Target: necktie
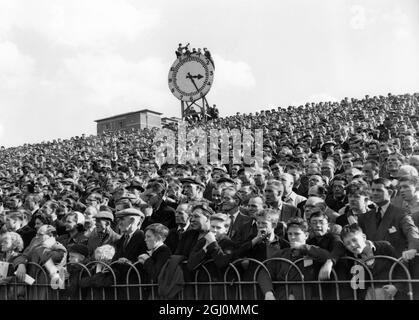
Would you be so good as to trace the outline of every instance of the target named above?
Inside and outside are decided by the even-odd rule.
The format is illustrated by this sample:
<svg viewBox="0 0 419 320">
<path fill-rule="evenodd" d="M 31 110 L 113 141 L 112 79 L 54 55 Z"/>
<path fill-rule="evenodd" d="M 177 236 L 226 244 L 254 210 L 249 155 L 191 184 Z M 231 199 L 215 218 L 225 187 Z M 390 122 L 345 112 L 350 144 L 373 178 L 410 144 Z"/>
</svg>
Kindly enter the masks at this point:
<svg viewBox="0 0 419 320">
<path fill-rule="evenodd" d="M 123 242 L 123 247 L 125 250 L 127 246 L 130 238 L 128 234 L 126 236 L 125 234 L 124 244 Z"/>
<path fill-rule="evenodd" d="M 381 215 L 382 210 L 381 207 L 378 207 L 376 214 L 376 224 L 377 228 L 378 228 L 382 220 L 382 213 Z"/>
<path fill-rule="evenodd" d="M 229 230 L 228 232 L 228 236 L 231 238 L 233 232 L 234 216 L 235 215 L 230 215 L 230 220 L 231 218 Z"/>
</svg>

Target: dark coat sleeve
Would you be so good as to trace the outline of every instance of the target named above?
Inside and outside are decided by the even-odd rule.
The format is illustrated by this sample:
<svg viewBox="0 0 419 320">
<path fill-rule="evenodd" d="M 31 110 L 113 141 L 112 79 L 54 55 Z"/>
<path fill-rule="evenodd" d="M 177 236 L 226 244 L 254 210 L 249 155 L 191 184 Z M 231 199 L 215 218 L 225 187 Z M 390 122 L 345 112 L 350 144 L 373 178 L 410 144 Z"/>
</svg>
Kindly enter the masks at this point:
<svg viewBox="0 0 419 320">
<path fill-rule="evenodd" d="M 144 268 L 147 273 L 154 282 L 157 282 L 157 278 L 163 266 L 171 256 L 171 252 L 169 247 L 165 245 L 160 246 L 155 252 L 154 251 L 150 258 L 146 260 L 144 264 Z"/>
</svg>

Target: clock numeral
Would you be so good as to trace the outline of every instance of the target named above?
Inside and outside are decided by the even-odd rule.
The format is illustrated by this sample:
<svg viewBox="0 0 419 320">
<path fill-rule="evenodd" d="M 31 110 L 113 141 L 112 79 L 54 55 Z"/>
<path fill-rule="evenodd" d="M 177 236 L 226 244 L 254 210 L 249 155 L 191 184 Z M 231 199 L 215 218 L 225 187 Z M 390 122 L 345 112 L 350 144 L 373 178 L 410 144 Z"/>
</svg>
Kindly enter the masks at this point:
<svg viewBox="0 0 419 320">
<path fill-rule="evenodd" d="M 207 85 L 210 86 L 211 84 L 211 82 L 208 82 Z"/>
<path fill-rule="evenodd" d="M 174 71 L 174 68 L 172 67 L 171 66 L 170 71 Z"/>
<path fill-rule="evenodd" d="M 213 71 L 210 71 L 210 75 L 213 76 Z"/>
<path fill-rule="evenodd" d="M 171 92 L 174 93 L 175 89 L 173 88 L 171 88 Z"/>
<path fill-rule="evenodd" d="M 207 58 L 207 65 L 211 64 L 210 63 L 210 62 Z"/>
<path fill-rule="evenodd" d="M 190 97 L 190 101 L 193 102 L 194 100 L 194 98 L 192 97 Z"/>
<path fill-rule="evenodd" d="M 182 95 L 180 95 L 180 99 L 183 99 L 184 96 Z"/>
<path fill-rule="evenodd" d="M 172 79 L 169 79 L 168 82 L 171 83 L 172 83 Z"/>
<path fill-rule="evenodd" d="M 200 96 L 203 97 L 204 97 L 204 96 L 203 92 L 200 92 Z"/>
</svg>

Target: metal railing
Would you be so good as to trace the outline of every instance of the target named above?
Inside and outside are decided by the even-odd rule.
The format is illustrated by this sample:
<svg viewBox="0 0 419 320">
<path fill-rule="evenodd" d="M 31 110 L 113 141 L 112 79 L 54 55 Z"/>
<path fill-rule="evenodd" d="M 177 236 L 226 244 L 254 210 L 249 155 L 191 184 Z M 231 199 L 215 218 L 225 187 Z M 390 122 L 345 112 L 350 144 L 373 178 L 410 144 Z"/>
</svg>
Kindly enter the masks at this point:
<svg viewBox="0 0 419 320">
<path fill-rule="evenodd" d="M 369 299 L 377 299 L 376 290 L 384 285 L 394 284 L 399 291 L 395 299 L 419 300 L 419 254 L 414 260 L 408 263 L 390 256 L 375 256 L 363 261 L 350 257 L 342 257 L 338 263 L 346 263 L 351 266 L 359 266 L 363 272 L 362 276 L 346 272 L 342 274 L 337 265 L 332 269 L 330 280 L 318 280 L 318 269 L 313 265 L 305 265 L 304 258 L 293 261 L 282 258 L 272 258 L 262 262 L 251 258 L 236 259 L 223 269 L 218 269 L 213 260 L 206 260 L 193 270 L 188 270 L 185 263 L 181 264 L 185 281 L 180 292 L 172 299 L 179 300 L 259 300 L 264 298 L 261 288 L 261 279 L 270 284 L 277 299 L 328 300 L 350 299 L 355 300 L 365 299 L 366 293 L 370 293 Z M 77 263 L 67 264 L 67 276 L 61 289 L 51 285 L 51 278 L 45 268 L 35 263 L 27 263 L 28 274 L 36 280 L 32 285 L 19 282 L 15 276 L 0 280 L 0 300 L 153 300 L 162 299 L 159 295 L 159 285 L 150 280 L 140 264 L 114 262 L 110 264 L 93 260 L 85 265 Z M 381 271 L 389 276 L 374 279 L 374 270 L 368 263 L 373 260 L 375 265 L 379 261 L 386 261 L 389 268 Z M 95 272 L 97 265 L 101 265 L 101 272 Z"/>
</svg>

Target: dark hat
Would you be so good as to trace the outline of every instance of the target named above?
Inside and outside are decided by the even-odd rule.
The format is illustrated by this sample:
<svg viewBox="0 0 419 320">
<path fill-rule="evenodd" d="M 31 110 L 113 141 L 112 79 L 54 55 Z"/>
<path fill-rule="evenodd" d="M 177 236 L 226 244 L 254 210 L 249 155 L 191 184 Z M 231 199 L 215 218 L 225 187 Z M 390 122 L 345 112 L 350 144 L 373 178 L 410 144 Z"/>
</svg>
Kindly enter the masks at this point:
<svg viewBox="0 0 419 320">
<path fill-rule="evenodd" d="M 108 211 L 101 211 L 95 215 L 95 218 L 98 219 L 107 219 L 111 221 L 115 220 L 114 219 L 114 217 L 112 213 Z"/>
<path fill-rule="evenodd" d="M 129 189 L 130 189 L 130 188 L 139 190 L 140 192 L 144 192 L 144 188 L 142 186 L 141 182 L 136 180 L 133 180 L 130 185 L 125 188 Z"/>
<path fill-rule="evenodd" d="M 219 178 L 216 182 L 217 184 L 221 183 L 226 182 L 234 184 L 236 184 L 236 183 L 233 179 L 226 177 L 223 177 Z"/>
<path fill-rule="evenodd" d="M 128 208 L 117 212 L 116 214 L 116 218 L 122 218 L 126 216 L 138 216 L 144 219 L 145 217 L 142 211 L 139 210 L 134 208 Z"/>
<path fill-rule="evenodd" d="M 205 188 L 205 185 L 199 178 L 195 177 L 187 177 L 189 178 L 184 178 L 180 179 L 181 183 L 184 184 L 188 183 L 191 184 L 195 184 L 201 186 L 203 188 Z"/>
<path fill-rule="evenodd" d="M 71 252 L 80 254 L 84 256 L 84 257 L 88 257 L 89 255 L 89 251 L 87 246 L 86 245 L 78 244 L 74 244 L 68 247 L 68 251 L 69 253 Z"/>
<path fill-rule="evenodd" d="M 225 172 L 226 174 L 227 170 L 224 165 L 217 165 L 219 166 L 214 166 L 212 171 L 214 172 L 215 170 L 219 170 Z"/>
</svg>

